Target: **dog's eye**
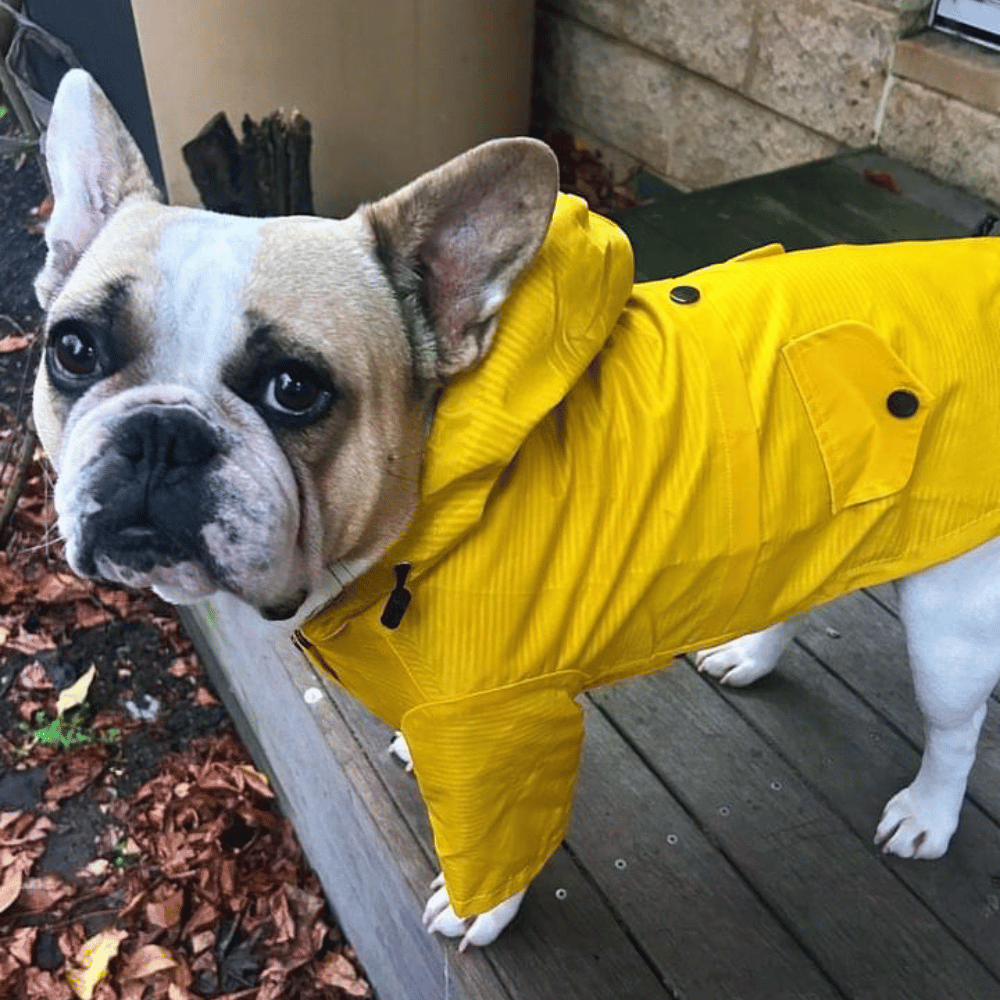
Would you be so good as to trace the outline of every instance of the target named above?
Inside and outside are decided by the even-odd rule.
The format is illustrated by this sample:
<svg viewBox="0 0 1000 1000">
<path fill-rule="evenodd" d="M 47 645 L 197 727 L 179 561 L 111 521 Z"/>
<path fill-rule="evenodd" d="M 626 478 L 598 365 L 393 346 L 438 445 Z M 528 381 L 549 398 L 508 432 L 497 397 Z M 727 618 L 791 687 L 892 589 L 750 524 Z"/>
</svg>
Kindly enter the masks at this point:
<svg viewBox="0 0 1000 1000">
<path fill-rule="evenodd" d="M 93 337 L 85 330 L 77 326 L 68 326 L 56 331 L 50 341 L 49 348 L 50 367 L 54 374 L 61 375 L 63 378 L 77 382 L 88 379 L 98 373 L 100 362 L 99 352 Z"/>
<path fill-rule="evenodd" d="M 304 363 L 291 361 L 283 363 L 279 368 L 273 371 L 265 386 L 262 402 L 272 413 L 280 417 L 306 421 L 318 418 L 327 408 L 332 398 L 332 392 L 326 387 L 325 380 Z"/>
</svg>

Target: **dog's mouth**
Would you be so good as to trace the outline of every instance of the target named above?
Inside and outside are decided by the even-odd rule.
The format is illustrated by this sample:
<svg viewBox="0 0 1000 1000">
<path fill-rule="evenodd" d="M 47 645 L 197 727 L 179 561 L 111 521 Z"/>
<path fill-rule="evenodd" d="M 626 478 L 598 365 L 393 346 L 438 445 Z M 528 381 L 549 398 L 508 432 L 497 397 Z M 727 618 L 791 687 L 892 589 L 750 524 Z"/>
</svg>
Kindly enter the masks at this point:
<svg viewBox="0 0 1000 1000">
<path fill-rule="evenodd" d="M 302 605 L 309 594 L 306 590 L 302 589 L 289 600 L 272 605 L 259 608 L 260 614 L 269 621 L 284 621 L 293 617 Z"/>
<path fill-rule="evenodd" d="M 309 595 L 306 588 L 296 589 L 290 596 L 278 595 L 272 599 L 262 601 L 242 592 L 242 588 L 204 551 L 192 551 L 152 525 L 144 523 L 125 526 L 113 531 L 100 532 L 82 564 L 72 567 L 83 575 L 98 577 L 111 582 L 135 588 L 151 588 L 160 596 L 172 604 L 188 604 L 207 597 L 220 590 L 226 590 L 256 606 L 261 616 L 270 621 L 286 621 L 294 616 Z"/>
</svg>

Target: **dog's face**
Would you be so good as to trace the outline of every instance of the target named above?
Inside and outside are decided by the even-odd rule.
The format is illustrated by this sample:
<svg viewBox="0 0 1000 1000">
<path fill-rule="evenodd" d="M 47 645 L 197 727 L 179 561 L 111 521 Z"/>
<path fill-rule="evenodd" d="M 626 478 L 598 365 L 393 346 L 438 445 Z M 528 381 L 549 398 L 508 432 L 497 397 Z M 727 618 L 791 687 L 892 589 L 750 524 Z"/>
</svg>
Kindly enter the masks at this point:
<svg viewBox="0 0 1000 1000">
<path fill-rule="evenodd" d="M 248 219 L 161 205 L 140 154 L 109 103 L 87 74 L 71 70 L 57 92 L 45 148 L 56 204 L 45 234 L 49 253 L 35 288 L 46 315 L 44 355 L 33 396 L 36 427 L 58 474 L 55 502 L 70 564 L 82 574 L 155 589 L 169 600 L 185 603 L 223 588 L 277 619 L 292 615 L 334 559 L 374 561 L 405 531 L 415 509 L 429 406 L 449 377 L 476 362 L 489 346 L 498 311 L 545 235 L 556 191 L 555 161 L 543 145 L 525 139 L 488 143 L 342 221 L 311 218 Z"/>
</svg>

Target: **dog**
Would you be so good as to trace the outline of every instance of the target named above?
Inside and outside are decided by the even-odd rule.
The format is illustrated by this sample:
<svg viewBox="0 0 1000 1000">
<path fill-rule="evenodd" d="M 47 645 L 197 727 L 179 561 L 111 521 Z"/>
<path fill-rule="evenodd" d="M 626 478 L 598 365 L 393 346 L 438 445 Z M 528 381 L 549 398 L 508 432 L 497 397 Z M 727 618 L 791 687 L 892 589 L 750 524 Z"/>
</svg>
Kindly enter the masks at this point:
<svg viewBox="0 0 1000 1000">
<path fill-rule="evenodd" d="M 886 805 L 875 840 L 899 857 L 940 857 L 954 832 L 988 697 L 1000 677 L 1000 471 L 995 421 L 1000 391 L 1000 249 L 991 239 L 793 252 L 772 246 L 675 281 L 635 286 L 626 238 L 577 199 L 559 195 L 553 154 L 530 138 L 489 141 L 345 219 L 246 219 L 163 205 L 135 143 L 91 77 L 72 69 L 60 84 L 44 145 L 55 197 L 36 294 L 46 313 L 44 355 L 33 394 L 36 428 L 58 475 L 54 501 L 70 564 L 80 574 L 153 590 L 179 604 L 226 590 L 287 627 L 305 654 L 396 728 L 427 803 L 443 871 L 423 917 L 430 929 L 481 946 L 499 935 L 566 829 L 583 734 L 577 696 L 589 687 L 649 671 L 695 651 L 698 668 L 726 684 L 745 685 L 773 670 L 799 613 L 858 587 L 895 579 L 927 738 L 919 774 Z M 329 590 L 330 566 L 346 586 Z"/>
</svg>

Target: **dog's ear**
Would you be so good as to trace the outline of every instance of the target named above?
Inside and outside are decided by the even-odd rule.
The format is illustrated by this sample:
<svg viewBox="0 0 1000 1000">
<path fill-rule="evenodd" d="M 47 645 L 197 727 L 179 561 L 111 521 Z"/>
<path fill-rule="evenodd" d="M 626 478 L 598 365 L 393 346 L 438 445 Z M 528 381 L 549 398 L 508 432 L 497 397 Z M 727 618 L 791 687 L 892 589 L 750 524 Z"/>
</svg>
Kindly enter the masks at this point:
<svg viewBox="0 0 1000 1000">
<path fill-rule="evenodd" d="M 133 195 L 159 201 L 159 194 L 138 148 L 111 104 L 91 76 L 82 69 L 71 69 L 63 76 L 54 99 L 50 120 L 44 139 L 44 151 L 53 191 L 54 205 L 52 214 L 44 229 L 48 251 L 46 262 L 35 282 L 36 297 L 43 308 L 47 309 L 94 238 L 125 199 Z"/>
<path fill-rule="evenodd" d="M 427 174 L 379 202 L 362 209 L 374 231 L 378 250 L 409 326 L 418 365 L 425 380 L 441 380 L 470 366 L 486 352 L 492 338 L 498 313 L 516 281 L 537 253 L 550 222 L 558 187 L 558 167 L 553 153 L 540 141 L 523 138 L 495 140 L 482 145 Z"/>
</svg>

